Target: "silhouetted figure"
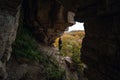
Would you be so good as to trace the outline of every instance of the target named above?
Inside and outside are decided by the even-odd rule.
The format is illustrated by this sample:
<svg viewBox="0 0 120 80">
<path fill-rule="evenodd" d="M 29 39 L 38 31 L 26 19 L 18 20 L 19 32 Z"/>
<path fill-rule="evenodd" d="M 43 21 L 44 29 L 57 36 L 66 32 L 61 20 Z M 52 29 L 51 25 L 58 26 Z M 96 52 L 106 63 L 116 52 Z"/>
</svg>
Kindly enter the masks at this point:
<svg viewBox="0 0 120 80">
<path fill-rule="evenodd" d="M 60 37 L 58 42 L 59 44 L 59 52 L 62 48 L 62 39 Z"/>
</svg>

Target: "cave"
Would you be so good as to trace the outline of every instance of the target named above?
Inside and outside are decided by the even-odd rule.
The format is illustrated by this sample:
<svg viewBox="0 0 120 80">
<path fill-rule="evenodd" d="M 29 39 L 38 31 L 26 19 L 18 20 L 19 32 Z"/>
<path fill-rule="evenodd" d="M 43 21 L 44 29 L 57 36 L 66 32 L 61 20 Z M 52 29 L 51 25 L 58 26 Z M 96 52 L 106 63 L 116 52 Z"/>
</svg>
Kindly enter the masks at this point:
<svg viewBox="0 0 120 80">
<path fill-rule="evenodd" d="M 20 23 L 21 17 L 23 22 L 31 31 L 31 32 L 36 40 L 40 45 L 41 46 L 46 46 L 51 47 L 53 42 L 57 37 L 61 36 L 67 27 L 73 25 L 76 21 L 80 22 L 84 22 L 85 36 L 83 40 L 81 52 L 82 52 L 81 57 L 82 60 L 87 66 L 84 71 L 84 76 L 89 80 L 119 80 L 120 76 L 120 35 L 120 25 L 119 21 L 120 17 L 120 8 L 119 10 L 120 5 L 120 1 L 118 0 L 99 0 L 101 1 L 95 0 L 75 0 L 77 1 L 71 0 L 45 0 L 47 1 L 41 0 L 1 0 L 0 3 L 0 80 L 10 80 L 6 77 L 11 75 L 8 74 L 10 67 L 6 65 L 9 61 L 11 55 L 12 49 L 12 45 L 16 38 L 17 29 L 18 29 L 21 24 Z M 18 79 L 13 79 L 16 80 Z"/>
</svg>

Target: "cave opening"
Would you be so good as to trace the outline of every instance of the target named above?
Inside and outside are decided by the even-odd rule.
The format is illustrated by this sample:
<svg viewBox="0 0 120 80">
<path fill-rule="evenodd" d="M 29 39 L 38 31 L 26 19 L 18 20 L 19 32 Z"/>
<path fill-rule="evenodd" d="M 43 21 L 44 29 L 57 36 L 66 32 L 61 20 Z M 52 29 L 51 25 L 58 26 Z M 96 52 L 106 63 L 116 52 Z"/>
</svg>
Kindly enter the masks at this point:
<svg viewBox="0 0 120 80">
<path fill-rule="evenodd" d="M 62 52 L 64 57 L 65 55 L 68 56 L 66 55 L 70 56 L 73 55 L 71 54 L 75 52 L 71 50 L 75 50 L 72 48 L 76 48 L 76 46 L 80 46 L 78 48 L 79 51 L 80 50 L 82 45 L 82 41 L 85 35 L 84 27 L 84 23 L 81 23 L 76 21 L 74 25 L 68 27 L 63 33 L 62 35 L 61 33 L 61 36 L 56 38 L 56 39 L 53 45 L 59 49 L 61 49 L 58 51 L 64 50 L 68 52 Z M 62 48 L 58 48 L 60 47 L 61 44 L 62 46 Z M 80 51 L 77 52 L 79 53 Z M 70 47 L 70 51 L 69 49 Z"/>
<path fill-rule="evenodd" d="M 72 70 L 77 73 L 78 77 L 78 78 L 82 78 L 78 76 L 82 76 L 83 74 L 83 70 L 85 66 L 86 65 L 82 62 L 80 57 L 81 53 L 82 41 L 85 35 L 84 27 L 84 23 L 81 23 L 76 21 L 74 25 L 68 27 L 61 36 L 56 39 L 54 45 L 59 51 L 59 54 L 65 58 L 64 60 L 68 63 L 67 64 L 69 63 L 69 68 L 70 70 L 72 66 Z"/>
<path fill-rule="evenodd" d="M 89 67 L 84 70 L 84 74 L 87 79 L 88 80 L 119 80 L 120 76 L 120 19 L 120 8 L 119 10 L 120 4 L 119 0 L 76 0 L 38 0 L 1 0 L 0 3 L 0 80 L 31 80 L 29 79 L 36 80 L 40 79 L 43 80 L 66 80 L 59 77 L 64 76 L 64 71 L 59 69 L 59 64 L 61 68 L 66 61 L 71 72 L 69 76 L 68 75 L 69 80 L 81 80 L 81 79 L 73 79 L 73 73 L 77 69 L 83 65 L 77 66 L 80 61 L 80 59 Z M 77 40 L 73 37 L 80 37 L 72 35 L 74 31 L 64 31 L 67 27 L 74 24 L 74 20 L 80 22 L 84 22 L 85 28 L 85 33 L 84 31 L 85 36 L 83 40 L 82 45 L 81 51 L 82 53 L 80 58 L 80 48 L 71 46 L 74 44 L 78 45 Z M 62 33 L 67 35 L 65 40 L 70 42 L 62 46 L 61 50 L 58 50 L 52 45 L 57 37 L 61 36 L 62 42 L 64 43 Z M 73 64 L 69 60 L 69 56 L 74 60 L 76 64 Z M 65 61 L 61 62 L 67 54 Z M 69 70 L 64 67 L 64 68 L 67 72 Z M 62 55 L 62 49 L 65 51 Z M 73 53 L 77 53 L 73 57 Z M 74 67 L 71 65 L 75 65 Z M 86 79 L 82 79 L 82 80 L 86 80 Z M 69 50 L 64 50 L 67 49 Z"/>
<path fill-rule="evenodd" d="M 69 32 L 72 31 L 80 31 L 78 30 L 83 31 L 84 31 L 84 23 L 78 22 L 76 21 L 74 25 L 70 26 L 69 26 L 68 30 Z"/>
</svg>

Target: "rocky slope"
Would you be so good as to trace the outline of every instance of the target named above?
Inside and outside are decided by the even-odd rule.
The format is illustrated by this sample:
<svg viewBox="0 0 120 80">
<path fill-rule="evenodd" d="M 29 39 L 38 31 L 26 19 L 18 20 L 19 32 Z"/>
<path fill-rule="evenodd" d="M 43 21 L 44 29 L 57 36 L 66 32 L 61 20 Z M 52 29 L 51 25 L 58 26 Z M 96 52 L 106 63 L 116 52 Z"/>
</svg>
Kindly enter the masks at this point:
<svg viewBox="0 0 120 80">
<path fill-rule="evenodd" d="M 10 57 L 11 51 L 11 44 L 14 42 L 17 30 L 18 24 L 18 23 L 21 24 L 18 19 L 20 16 L 20 6 L 22 6 L 24 19 L 25 24 L 32 30 L 31 33 L 33 33 L 37 41 L 41 44 L 50 46 L 54 41 L 56 37 L 61 35 L 66 28 L 70 25 L 74 23 L 74 19 L 77 21 L 86 23 L 85 24 L 85 32 L 86 34 L 84 40 L 83 39 L 82 56 L 81 54 L 82 59 L 88 67 L 85 71 L 85 76 L 87 76 L 89 80 L 119 80 L 120 72 L 120 58 L 119 60 L 120 54 L 120 44 L 119 46 L 120 40 L 120 36 L 119 38 L 120 30 L 120 25 L 119 21 L 120 17 L 120 8 L 119 10 L 120 5 L 120 1 L 118 0 L 75 0 L 77 1 L 71 0 L 20 0 L 0 0 L 0 78 L 1 80 L 5 80 L 7 78 L 6 65 L 6 61 L 8 61 Z"/>
</svg>

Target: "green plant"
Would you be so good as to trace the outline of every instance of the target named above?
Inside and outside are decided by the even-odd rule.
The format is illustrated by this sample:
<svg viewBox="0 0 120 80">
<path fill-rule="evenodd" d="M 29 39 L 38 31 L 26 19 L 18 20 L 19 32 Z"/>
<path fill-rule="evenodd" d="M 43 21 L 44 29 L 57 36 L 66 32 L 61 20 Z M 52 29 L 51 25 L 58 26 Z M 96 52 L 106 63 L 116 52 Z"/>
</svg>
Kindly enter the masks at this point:
<svg viewBox="0 0 120 80">
<path fill-rule="evenodd" d="M 41 56 L 40 57 L 40 53 L 37 49 L 37 43 L 33 37 L 29 29 L 26 28 L 26 26 L 20 26 L 18 30 L 18 31 L 15 42 L 14 41 L 13 48 L 13 54 L 18 58 L 26 58 L 32 60 L 40 60 Z"/>
<path fill-rule="evenodd" d="M 20 19 L 20 23 L 17 33 L 16 39 L 14 43 L 13 44 L 13 54 L 16 59 L 25 59 L 29 60 L 29 62 L 35 61 L 33 62 L 36 62 L 37 61 L 40 65 L 44 67 L 43 70 L 42 74 L 43 73 L 42 77 L 43 75 L 45 79 L 46 78 L 45 80 L 65 80 L 64 77 L 65 77 L 65 73 L 63 69 L 60 68 L 57 62 L 56 63 L 54 59 L 53 61 L 50 59 L 51 58 L 41 52 L 40 53 L 40 49 L 38 52 L 37 44 L 38 44 L 33 36 L 31 31 L 24 23 L 22 19 Z"/>
<path fill-rule="evenodd" d="M 47 72 L 46 70 L 48 76 L 46 77 L 50 80 L 63 80 L 64 77 L 62 77 L 66 75 L 65 74 L 64 70 L 63 70 L 58 67 L 50 66 L 46 68 Z"/>
<path fill-rule="evenodd" d="M 37 43 L 33 37 L 29 29 L 26 28 L 26 26 L 23 27 L 19 27 L 16 39 L 13 45 L 13 53 L 17 59 L 20 58 L 25 58 L 30 60 L 31 61 L 39 61 L 44 67 L 44 72 L 46 80 L 63 80 L 63 78 L 65 75 L 64 69 L 63 71 L 57 64 L 58 63 L 54 61 L 53 63 L 50 58 L 47 56 L 43 54 L 37 50 Z"/>
<path fill-rule="evenodd" d="M 82 63 L 80 59 L 80 56 L 81 52 L 80 54 L 80 49 L 82 45 L 82 40 L 84 36 L 84 32 L 82 31 L 71 31 L 73 32 L 66 33 L 61 36 L 62 38 L 62 47 L 61 51 L 60 51 L 62 56 L 67 56 L 71 57 L 73 63 L 72 64 L 77 71 L 79 73 L 77 74 L 82 73 L 83 68 L 84 64 Z M 58 40 L 57 38 L 54 44 L 57 48 L 58 46 Z"/>
<path fill-rule="evenodd" d="M 46 80 L 65 80 L 65 71 L 61 68 L 60 68 L 58 64 L 55 60 L 51 60 L 51 58 L 47 56 L 44 56 L 44 58 L 42 62 L 44 63 L 45 76 Z"/>
</svg>

